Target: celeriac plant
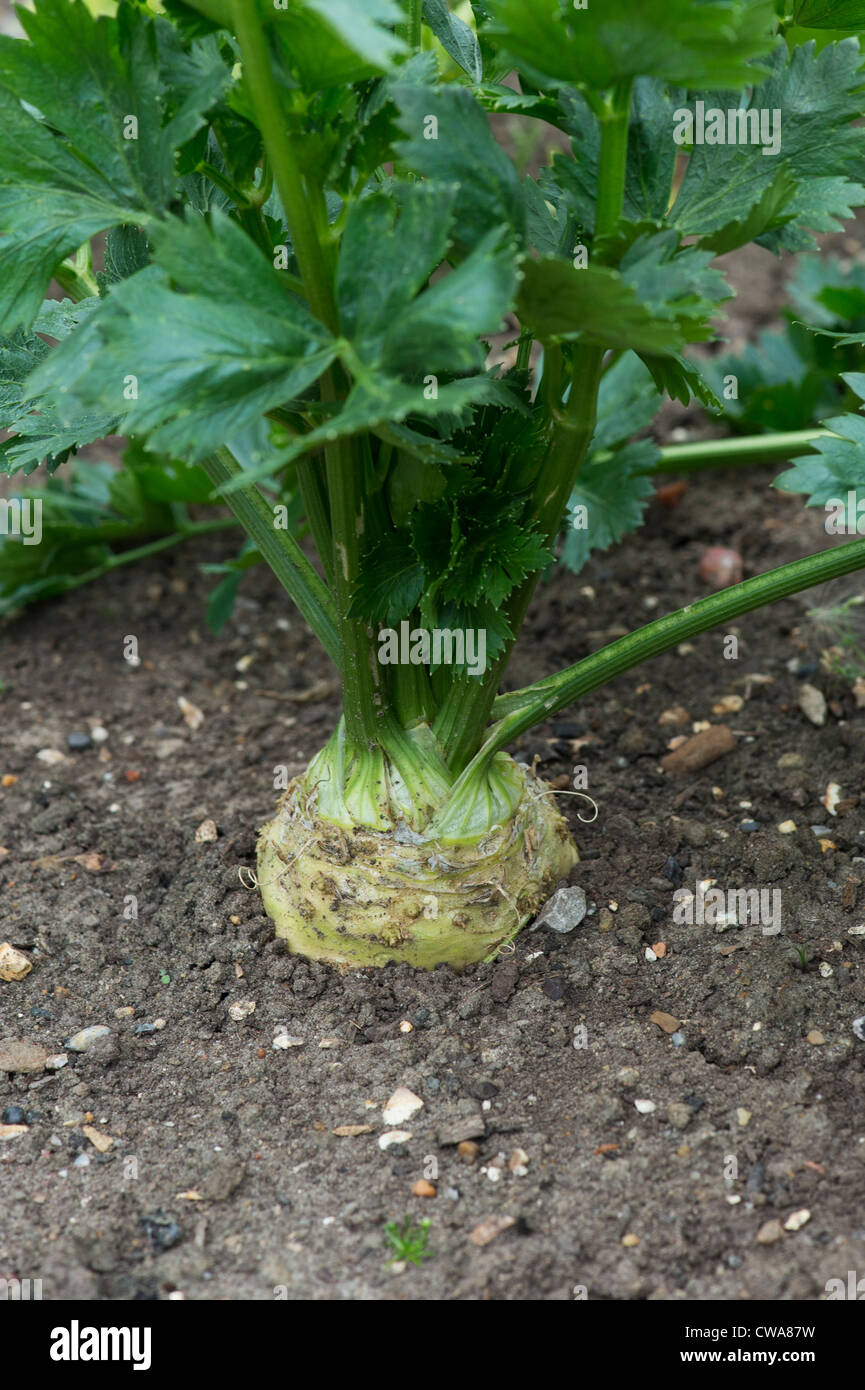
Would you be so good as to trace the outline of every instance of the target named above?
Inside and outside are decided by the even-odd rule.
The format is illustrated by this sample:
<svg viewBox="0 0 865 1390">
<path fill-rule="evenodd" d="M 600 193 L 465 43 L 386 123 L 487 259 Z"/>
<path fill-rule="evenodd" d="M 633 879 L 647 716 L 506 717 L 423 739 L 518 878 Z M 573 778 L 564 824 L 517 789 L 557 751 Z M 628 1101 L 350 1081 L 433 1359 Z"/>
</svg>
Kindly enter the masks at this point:
<svg viewBox="0 0 865 1390">
<path fill-rule="evenodd" d="M 119 0 L 97 19 L 82 0 L 41 0 L 21 17 L 26 39 L 0 39 L 0 415 L 6 470 L 56 469 L 80 447 L 114 433 L 132 440 L 121 472 L 89 467 L 72 502 L 90 510 L 94 561 L 71 561 L 68 587 L 130 557 L 107 549 L 119 515 L 143 539 L 133 556 L 225 522 L 190 519 L 186 503 L 225 502 L 249 538 L 226 583 L 259 556 L 269 564 L 341 674 L 343 711 L 332 737 L 288 791 L 259 838 L 258 885 L 278 932 L 296 952 L 347 964 L 475 962 L 516 934 L 578 858 L 551 791 L 504 750 L 517 736 L 644 659 L 770 601 L 865 566 L 865 539 L 843 544 L 700 600 L 523 689 L 499 695 L 503 673 L 535 588 L 566 528 L 565 555 L 574 566 L 639 523 L 656 472 L 715 461 L 705 444 L 660 451 L 631 437 L 649 422 L 662 392 L 717 408 L 718 397 L 685 348 L 709 340 L 729 289 L 713 258 L 753 240 L 772 250 L 807 248 L 863 204 L 862 54 L 865 2 L 834 0 L 484 0 L 453 13 L 442 0 Z M 801 437 L 720 441 L 727 453 L 775 459 L 841 450 L 861 486 L 861 417 Z M 520 175 L 490 127 L 497 113 L 549 122 L 569 145 L 537 178 Z M 488 342 L 514 314 L 519 327 L 506 370 L 488 367 Z M 31 562 L 22 597 L 52 591 L 50 577 Z M 296 538 L 301 525 L 313 542 L 317 566 Z M 93 246 L 104 233 L 104 266 L 94 271 Z M 67 298 L 44 301 L 52 277 Z"/>
</svg>

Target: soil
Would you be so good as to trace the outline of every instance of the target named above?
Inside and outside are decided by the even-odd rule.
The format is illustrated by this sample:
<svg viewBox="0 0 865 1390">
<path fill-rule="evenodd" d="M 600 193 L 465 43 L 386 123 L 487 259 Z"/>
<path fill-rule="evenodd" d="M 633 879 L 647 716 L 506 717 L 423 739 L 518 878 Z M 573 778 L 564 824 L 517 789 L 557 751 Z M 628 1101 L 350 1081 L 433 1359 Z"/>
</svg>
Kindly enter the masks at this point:
<svg viewBox="0 0 865 1390">
<path fill-rule="evenodd" d="M 726 659 L 720 630 L 627 675 L 526 737 L 514 750 L 560 788 L 582 763 L 599 813 L 590 825 L 576 820 L 585 803 L 562 796 L 583 857 L 569 880 L 585 889 L 589 913 L 572 934 L 526 929 L 499 959 L 460 974 L 398 967 L 350 973 L 286 955 L 248 882 L 257 828 L 272 814 L 274 768 L 298 772 L 325 741 L 339 711 L 335 675 L 266 572 L 249 574 L 229 627 L 216 639 L 205 630 L 202 601 L 213 582 L 198 565 L 233 552 L 226 537 L 166 556 L 34 610 L 2 630 L 0 713 L 0 936 L 32 957 L 27 978 L 0 984 L 0 1036 L 68 1056 L 63 1069 L 0 1074 L 0 1107 L 21 1106 L 27 1129 L 0 1141 L 0 1276 L 42 1278 L 45 1299 L 610 1299 L 821 1299 L 828 1280 L 865 1270 L 865 1047 L 850 1027 L 865 1008 L 865 914 L 865 717 L 848 689 L 818 666 L 827 639 L 807 610 L 853 592 L 851 581 L 750 615 L 737 625 L 738 659 Z M 735 546 L 751 574 L 826 545 L 820 516 L 767 490 L 773 471 L 699 476 L 672 511 L 653 503 L 642 539 L 598 556 L 578 578 L 561 571 L 540 591 L 509 675 L 514 686 L 573 661 L 636 624 L 706 592 L 697 565 L 708 544 Z M 755 925 L 674 923 L 674 890 L 709 878 L 722 888 L 781 889 L 783 930 L 767 936 Z M 658 769 L 677 728 L 658 723 L 676 705 L 694 721 L 729 724 L 736 750 L 688 779 Z M 782 267 L 758 251 L 734 260 L 740 295 L 732 330 L 743 334 L 772 321 Z M 389 1268 L 384 1227 L 429 1220 L 427 1260 Z M 382 1150 L 383 1104 L 402 1085 L 424 1100 L 402 1143 Z M 828 696 L 826 724 L 812 725 L 798 704 L 804 680 Z M 111 1030 L 83 1053 L 63 1046 L 71 1034 L 96 1024 Z M 73 752 L 66 736 L 104 726 L 108 740 Z M 466 1164 L 451 1140 L 474 1131 L 478 1156 Z M 487 1245 L 471 1234 L 492 1216 L 507 1219 Z M 836 817 L 820 801 L 830 781 L 842 787 Z M 177 703 L 182 696 L 204 713 L 191 729 Z M 141 665 L 123 660 L 127 636 L 138 637 Z M 694 423 L 694 412 L 666 411 L 665 425 Z M 196 830 L 210 819 L 219 838 L 197 842 Z M 745 702 L 735 713 L 714 710 L 730 694 Z M 436 1187 L 434 1198 L 411 1193 L 422 1178 Z M 273 1048 L 280 1031 L 304 1044 Z"/>
</svg>

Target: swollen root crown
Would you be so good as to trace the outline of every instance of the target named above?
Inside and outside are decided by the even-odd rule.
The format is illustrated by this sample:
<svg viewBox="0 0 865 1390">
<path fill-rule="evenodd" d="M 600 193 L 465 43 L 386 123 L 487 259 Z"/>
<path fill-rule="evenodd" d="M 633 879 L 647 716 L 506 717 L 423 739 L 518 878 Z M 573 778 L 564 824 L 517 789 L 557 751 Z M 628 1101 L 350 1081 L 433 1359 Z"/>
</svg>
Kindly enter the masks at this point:
<svg viewBox="0 0 865 1390">
<path fill-rule="evenodd" d="M 261 830 L 258 846 L 258 885 L 267 911 L 292 952 L 359 968 L 398 960 L 429 969 L 444 961 L 457 968 L 485 958 L 520 929 L 539 908 L 556 882 L 567 874 L 579 857 L 563 818 L 555 808 L 552 794 L 530 771 L 499 754 L 490 781 L 510 790 L 506 816 L 478 830 L 478 821 L 458 840 L 436 828 L 436 819 L 427 818 L 426 830 L 417 831 L 402 816 L 382 825 L 380 800 L 375 825 L 350 824 L 344 814 L 336 820 L 323 816 L 315 779 L 321 777 L 321 754 L 304 776 L 290 786 L 272 820 Z M 486 801 L 501 810 L 501 798 L 492 795 Z"/>
</svg>

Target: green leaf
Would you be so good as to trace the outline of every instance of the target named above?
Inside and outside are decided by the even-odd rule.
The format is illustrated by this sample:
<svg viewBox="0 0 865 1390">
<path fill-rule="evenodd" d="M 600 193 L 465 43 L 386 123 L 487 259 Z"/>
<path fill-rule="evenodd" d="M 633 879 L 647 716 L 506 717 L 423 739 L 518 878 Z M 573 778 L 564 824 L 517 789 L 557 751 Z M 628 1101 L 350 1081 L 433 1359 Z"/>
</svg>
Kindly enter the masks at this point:
<svg viewBox="0 0 865 1390">
<path fill-rule="evenodd" d="M 592 0 L 578 10 L 571 0 L 488 0 L 493 35 L 521 72 L 529 74 L 542 88 L 548 78 L 572 85 L 583 83 L 598 89 L 609 88 L 619 80 L 637 76 L 657 77 L 680 86 L 721 88 L 743 85 L 754 80 L 753 60 L 762 57 L 772 46 L 776 12 L 770 0 L 659 0 Z"/>
<path fill-rule="evenodd" d="M 615 270 L 590 266 L 578 270 L 561 260 L 547 258 L 527 262 L 517 302 L 517 312 L 521 323 L 544 342 L 577 338 L 609 347 L 640 348 L 661 353 L 675 350 L 680 338 L 674 325 L 655 318 Z"/>
<path fill-rule="evenodd" d="M 176 191 L 175 153 L 196 131 L 230 79 L 223 60 L 196 66 L 198 82 L 177 104 L 162 79 L 155 23 L 137 8 L 121 5 L 117 19 L 94 19 L 80 0 L 40 0 L 34 13 L 21 11 L 29 41 L 0 37 L 0 143 L 4 149 L 0 181 L 0 333 L 31 322 L 42 301 L 54 266 L 96 233 L 122 223 L 138 223 L 160 216 L 170 207 Z"/>
<path fill-rule="evenodd" d="M 576 574 L 581 570 L 593 550 L 605 549 L 620 540 L 625 533 L 641 525 L 647 503 L 654 491 L 653 481 L 639 472 L 651 465 L 658 452 L 650 441 L 640 441 L 626 446 L 611 456 L 607 452 L 589 460 L 584 466 L 569 500 L 569 523 L 561 549 L 560 561 Z"/>
<path fill-rule="evenodd" d="M 366 618 L 371 621 L 391 626 L 410 616 L 420 599 L 424 588 L 424 571 L 413 546 L 408 532 L 401 530 L 372 547 L 365 555 L 358 582 L 352 600 L 349 616 Z"/>
<path fill-rule="evenodd" d="M 634 82 L 631 100 L 623 210 L 623 217 L 634 222 L 645 220 L 662 221 L 669 203 L 678 148 L 670 137 L 674 126 L 673 113 L 681 104 L 684 93 L 655 79 L 639 78 Z M 571 136 L 573 160 L 557 154 L 550 169 L 540 181 L 547 197 L 555 187 L 561 190 L 573 215 L 590 234 L 594 232 L 600 152 L 600 124 L 597 116 L 581 92 L 565 87 L 559 91 L 557 99 L 558 114 L 548 118 Z"/>
<path fill-rule="evenodd" d="M 713 336 L 709 318 L 732 293 L 722 273 L 711 266 L 712 254 L 693 245 L 681 250 L 676 232 L 669 229 L 650 236 L 640 235 L 621 259 L 619 268 L 623 281 L 633 289 L 642 303 L 658 318 L 669 318 L 677 324 L 684 343 L 692 343 Z"/>
<path fill-rule="evenodd" d="M 798 187 L 787 166 L 781 166 L 772 182 L 743 216 L 735 217 L 711 235 L 702 237 L 700 244 L 718 256 L 763 237 L 792 221 L 799 211 L 794 202 Z"/>
<path fill-rule="evenodd" d="M 350 209 L 342 242 L 337 277 L 337 292 L 342 330 L 365 359 L 381 360 L 391 326 L 422 290 L 449 250 L 456 192 L 455 186 L 442 188 L 413 184 L 394 185 L 364 198 Z"/>
<path fill-rule="evenodd" d="M 105 274 L 109 283 L 114 283 L 127 278 L 144 268 L 150 263 L 150 247 L 146 233 L 138 226 L 121 226 L 110 229 L 106 237 L 104 258 Z"/>
<path fill-rule="evenodd" d="M 103 411 L 75 407 L 72 402 L 61 397 L 54 402 L 41 398 L 28 399 L 26 383 L 32 372 L 52 354 L 40 334 L 62 341 L 91 316 L 98 304 L 95 298 L 75 304 L 70 300 L 45 302 L 35 322 L 33 333 L 20 330 L 0 341 L 0 427 L 11 435 L 0 444 L 0 470 L 10 474 L 22 469 L 28 475 L 44 462 L 52 473 L 78 446 L 96 441 L 113 432 L 117 418 Z"/>
<path fill-rule="evenodd" d="M 855 263 L 843 268 L 837 257 L 811 255 L 800 258 L 795 276 L 789 286 L 790 299 L 799 317 L 815 327 L 837 328 L 841 323 L 865 317 L 865 266 Z"/>
<path fill-rule="evenodd" d="M 481 82 L 483 74 L 481 53 L 477 38 L 471 27 L 448 7 L 446 0 L 423 0 L 423 12 L 425 21 L 446 52 L 475 83 Z"/>
<path fill-rule="evenodd" d="M 680 190 L 669 219 L 683 235 L 699 236 L 713 249 L 729 249 L 757 230 L 763 243 L 774 249 L 799 249 L 812 243 L 808 230 L 837 230 L 852 208 L 865 200 L 865 190 L 849 178 L 859 171 L 865 146 L 865 129 L 851 124 L 861 113 L 863 84 L 862 57 L 856 39 L 848 39 L 817 52 L 813 42 L 804 43 L 789 54 L 784 43 L 779 43 L 770 59 L 772 74 L 753 89 L 747 109 L 768 114 L 774 127 L 774 112 L 780 112 L 780 154 L 768 157 L 759 143 L 694 144 Z M 727 94 L 714 100 L 706 93 L 680 108 L 695 117 L 698 101 L 703 101 L 705 114 L 714 109 L 724 112 L 739 107 L 739 94 Z M 759 222 L 770 219 L 760 232 Z"/>
<path fill-rule="evenodd" d="M 857 31 L 865 30 L 865 0 L 801 0 L 794 9 L 794 24 L 807 28 L 822 28 Z"/>
<path fill-rule="evenodd" d="M 848 413 L 825 421 L 824 426 L 836 436 L 816 439 L 811 445 L 818 453 L 800 458 L 773 482 L 773 486 L 781 491 L 806 494 L 806 506 L 823 508 L 833 502 L 838 513 L 843 506 L 843 524 L 857 528 L 860 501 L 865 501 L 865 418 L 862 414 Z M 865 400 L 865 373 L 845 373 L 844 380 L 860 400 Z"/>
<path fill-rule="evenodd" d="M 399 110 L 398 125 L 407 138 L 397 146 L 398 159 L 415 174 L 441 184 L 456 186 L 454 237 L 463 248 L 473 248 L 493 227 L 508 226 L 521 246 L 525 243 L 526 219 L 520 181 L 512 163 L 493 136 L 487 115 L 468 89 L 456 86 L 429 88 L 398 83 L 393 86 L 393 97 Z"/>
<path fill-rule="evenodd" d="M 0 531 L 0 616 L 19 609 L 36 600 L 59 594 L 106 573 L 111 568 L 115 545 L 124 545 L 141 536 L 147 519 L 154 530 L 174 531 L 170 512 L 150 516 L 134 479 L 119 481 L 116 469 L 107 463 L 85 463 L 78 460 L 63 482 L 51 477 L 42 489 L 22 491 L 19 496 L 40 507 L 41 538 L 36 545 Z"/>
<path fill-rule="evenodd" d="M 712 358 L 703 364 L 703 370 L 718 395 L 724 395 L 724 414 L 742 427 L 788 431 L 805 428 L 814 422 L 817 404 L 823 390 L 823 382 L 813 358 L 803 356 L 801 338 L 790 333 L 764 332 L 756 345 L 748 343 L 740 354 Z M 736 378 L 737 397 L 729 399 L 724 392 L 724 384 L 731 376 Z"/>
<path fill-rule="evenodd" d="M 486 375 L 469 376 L 440 385 L 436 388 L 406 383 L 377 374 L 367 382 L 360 382 L 354 387 L 338 412 L 325 423 L 293 441 L 278 458 L 246 471 L 222 490 L 226 495 L 252 482 L 271 475 L 297 458 L 337 439 L 374 429 L 380 425 L 398 423 L 410 417 L 450 417 L 457 422 L 465 422 L 473 405 L 500 402 L 508 396 L 501 383 Z"/>
<path fill-rule="evenodd" d="M 678 252 L 678 235 L 669 230 L 650 236 L 639 236 L 622 259 L 619 271 L 590 265 L 580 270 L 561 261 L 549 259 L 527 262 L 518 301 L 518 317 L 537 336 L 544 340 L 576 338 L 606 346 L 627 348 L 650 353 L 674 353 L 685 344 L 710 336 L 709 316 L 730 292 L 720 272 L 709 268 L 710 254 L 693 247 Z"/>
<path fill-rule="evenodd" d="M 597 421 L 592 443 L 592 452 L 609 449 L 629 439 L 636 433 L 650 425 L 661 407 L 661 397 L 645 364 L 633 352 L 626 352 L 604 373 L 598 394 Z"/>
<path fill-rule="evenodd" d="M 143 434 L 153 449 L 197 461 L 276 406 L 291 398 L 313 383 L 335 356 L 336 344 L 319 322 L 284 288 L 276 271 L 236 225 L 214 212 L 211 228 L 199 221 L 161 224 L 155 242 L 155 264 L 118 285 L 76 334 L 52 352 L 39 366 L 28 384 L 28 395 L 116 412 L 126 432 Z M 220 297 L 213 296 L 213 284 L 220 285 Z"/>
<path fill-rule="evenodd" d="M 236 559 L 227 562 L 207 564 L 200 566 L 205 573 L 223 574 L 223 578 L 210 593 L 206 613 L 206 619 L 209 629 L 215 633 L 219 633 L 231 617 L 244 573 L 250 568 L 262 562 L 263 558 L 254 543 L 247 538 Z"/>
<path fill-rule="evenodd" d="M 243 483 L 265 476 L 298 457 L 336 439 L 405 420 L 408 416 L 464 418 L 473 403 L 515 399 L 506 386 L 482 372 L 485 355 L 481 337 L 497 330 L 513 300 L 517 279 L 515 251 L 494 228 L 456 269 L 423 288 L 445 252 L 457 196 L 455 189 L 399 184 L 386 191 L 370 194 L 350 209 L 336 276 L 341 329 L 348 342 L 342 353 L 355 382 L 344 403 L 319 426 L 291 442 L 279 458 L 243 475 Z"/>
<path fill-rule="evenodd" d="M 397 58 L 407 52 L 406 43 L 393 32 L 393 26 L 404 20 L 402 8 L 393 0 L 293 0 L 289 8 L 275 8 L 270 0 L 258 0 L 263 17 L 274 22 L 286 64 L 305 91 L 311 93 L 364 80 L 389 70 Z"/>
<path fill-rule="evenodd" d="M 709 408 L 715 410 L 720 408 L 721 402 L 695 362 L 675 353 L 662 356 L 641 352 L 640 357 L 649 370 L 658 390 L 688 406 L 693 397 Z"/>
</svg>

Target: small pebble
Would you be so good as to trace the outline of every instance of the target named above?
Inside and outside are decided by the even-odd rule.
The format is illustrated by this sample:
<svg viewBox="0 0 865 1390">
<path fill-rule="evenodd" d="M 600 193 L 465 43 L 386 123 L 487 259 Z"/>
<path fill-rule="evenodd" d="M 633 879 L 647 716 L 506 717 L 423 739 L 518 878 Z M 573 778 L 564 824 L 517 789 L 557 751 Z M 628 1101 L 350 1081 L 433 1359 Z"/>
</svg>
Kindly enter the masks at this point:
<svg viewBox="0 0 865 1390">
<path fill-rule="evenodd" d="M 827 713 L 827 705 L 825 697 L 819 689 L 806 682 L 801 685 L 798 696 L 799 705 L 806 718 L 814 725 L 819 727 L 825 725 Z"/>
<path fill-rule="evenodd" d="M 637 1235 L 633 1233 L 627 1233 L 622 1239 L 622 1245 L 628 1248 L 635 1248 L 639 1243 L 639 1239 Z"/>
<path fill-rule="evenodd" d="M 47 748 L 38 751 L 36 757 L 40 762 L 51 765 L 58 764 L 66 761 L 65 755 L 57 750 Z"/>
<path fill-rule="evenodd" d="M 383 1151 L 397 1144 L 401 1144 L 409 1141 L 412 1137 L 412 1133 L 402 1130 L 389 1130 L 382 1134 L 378 1140 L 378 1146 Z"/>
<path fill-rule="evenodd" d="M 741 582 L 743 570 L 743 560 L 739 552 L 727 547 L 713 546 L 704 551 L 699 564 L 699 574 L 701 579 L 715 589 L 720 589 Z"/>
<path fill-rule="evenodd" d="M 627 1088 L 633 1088 L 638 1084 L 640 1077 L 640 1071 L 632 1067 L 625 1067 L 618 1072 L 616 1078 L 619 1084 Z"/>
<path fill-rule="evenodd" d="M 469 1238 L 474 1245 L 482 1247 L 490 1243 L 506 1230 L 516 1225 L 516 1218 L 497 1213 L 486 1218 L 473 1229 Z"/>
<path fill-rule="evenodd" d="M 435 1185 L 425 1179 L 420 1179 L 413 1183 L 412 1188 L 412 1194 L 419 1197 L 426 1198 L 435 1198 L 437 1191 Z"/>
<path fill-rule="evenodd" d="M 667 1115 L 670 1122 L 676 1129 L 683 1130 L 688 1127 L 693 1118 L 693 1112 L 690 1106 L 682 1102 L 672 1102 L 667 1107 Z"/>
<path fill-rule="evenodd" d="M 458 1144 L 457 1149 L 458 1155 L 462 1162 L 468 1165 L 473 1165 L 477 1158 L 479 1150 L 479 1145 L 473 1141 L 465 1140 Z"/>
<path fill-rule="evenodd" d="M 104 1025 L 95 1025 L 79 1031 L 64 1042 L 64 1047 L 72 1051 L 80 1053 L 86 1052 L 98 1038 L 110 1035 L 111 1029 Z"/>
<path fill-rule="evenodd" d="M 25 1123 L 25 1112 L 22 1107 L 13 1104 L 5 1108 L 0 1115 L 0 1123 L 11 1125 L 21 1125 Z"/>
<path fill-rule="evenodd" d="M 736 1111 L 737 1120 L 740 1127 L 747 1127 L 752 1117 L 752 1112 L 743 1107 L 738 1107 Z"/>
<path fill-rule="evenodd" d="M 45 1070 L 59 1070 L 67 1065 L 68 1058 L 66 1053 L 59 1053 L 48 1056 L 45 1061 Z"/>
<path fill-rule="evenodd" d="M 28 956 L 6 941 L 0 945 L 0 979 L 9 982 L 23 980 L 32 969 L 32 963 Z"/>
<path fill-rule="evenodd" d="M 671 1041 L 674 1047 L 681 1047 L 686 1045 L 687 1040 L 685 1035 L 681 1031 L 676 1031 L 671 1036 Z"/>
<path fill-rule="evenodd" d="M 249 1016 L 255 1011 L 256 1005 L 255 1000 L 246 999 L 239 1000 L 229 1006 L 228 1013 L 230 1018 L 234 1021 L 241 1021 Z"/>
<path fill-rule="evenodd" d="M 405 1087 L 399 1087 L 392 1095 L 383 1108 L 382 1114 L 385 1124 L 389 1126 L 399 1126 L 416 1114 L 424 1105 L 422 1099 Z"/>
<path fill-rule="evenodd" d="M 784 1232 L 780 1220 L 774 1219 L 767 1222 L 762 1225 L 757 1234 L 756 1241 L 762 1245 L 767 1245 L 775 1243 L 783 1238 Z"/>
<path fill-rule="evenodd" d="M 581 887 L 567 887 L 558 890 L 543 906 L 533 925 L 533 929 L 545 926 L 558 933 L 565 934 L 575 929 L 584 919 L 587 909 L 586 895 Z"/>
<path fill-rule="evenodd" d="M 824 1035 L 819 1029 L 811 1029 L 806 1036 L 806 1040 L 813 1046 L 820 1046 L 826 1044 L 826 1039 Z"/>
<path fill-rule="evenodd" d="M 205 717 L 203 711 L 184 696 L 179 696 L 177 702 L 185 722 L 190 729 L 194 731 L 200 728 L 204 721 Z"/>
<path fill-rule="evenodd" d="M 195 831 L 194 838 L 195 843 L 208 843 L 218 841 L 218 830 L 215 822 L 211 819 L 207 818 L 199 824 Z"/>
<path fill-rule="evenodd" d="M 93 743 L 97 744 L 101 744 L 107 741 L 109 736 L 108 730 L 100 724 L 91 728 L 90 733 L 90 737 Z"/>
<path fill-rule="evenodd" d="M 90 734 L 83 732 L 72 732 L 67 735 L 67 745 L 70 750 L 75 751 L 82 751 L 92 747 L 92 739 Z"/>
<path fill-rule="evenodd" d="M 807 1209 L 799 1209 L 791 1214 L 784 1223 L 784 1230 L 795 1232 L 802 1228 L 811 1218 L 811 1212 Z"/>
<path fill-rule="evenodd" d="M 685 708 L 681 706 L 676 706 L 663 711 L 657 720 L 659 727 L 677 727 L 682 728 L 689 727 L 692 721 L 689 711 Z"/>
<path fill-rule="evenodd" d="M 634 1101 L 635 1107 L 640 1114 L 651 1114 L 657 1109 L 656 1105 L 653 1101 L 646 1099 L 638 1099 Z"/>
</svg>

